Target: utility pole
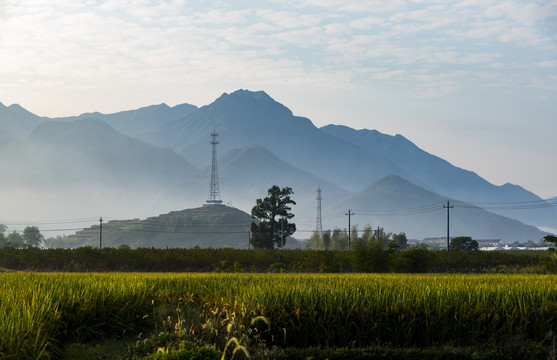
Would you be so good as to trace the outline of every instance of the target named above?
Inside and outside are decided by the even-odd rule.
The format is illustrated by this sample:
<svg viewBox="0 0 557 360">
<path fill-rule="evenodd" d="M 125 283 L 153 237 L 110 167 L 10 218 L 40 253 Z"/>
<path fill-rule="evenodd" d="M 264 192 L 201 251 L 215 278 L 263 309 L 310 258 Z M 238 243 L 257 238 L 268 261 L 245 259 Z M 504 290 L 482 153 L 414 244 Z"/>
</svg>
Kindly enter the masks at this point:
<svg viewBox="0 0 557 360">
<path fill-rule="evenodd" d="M 344 214 L 348 216 L 348 250 L 352 249 L 351 248 L 351 216 L 355 214 L 354 213 L 350 211 L 352 210 L 350 209 L 347 211 L 349 212 Z"/>
<path fill-rule="evenodd" d="M 100 224 L 99 241 L 99 249 L 102 249 L 102 228 L 103 220 L 101 216 L 99 220 Z"/>
<path fill-rule="evenodd" d="M 449 244 L 450 240 L 449 233 L 449 210 L 455 206 L 451 205 L 450 204 L 449 200 L 447 200 L 447 204 L 442 207 L 447 209 L 447 232 L 446 243 L 447 251 L 449 251 Z"/>
</svg>

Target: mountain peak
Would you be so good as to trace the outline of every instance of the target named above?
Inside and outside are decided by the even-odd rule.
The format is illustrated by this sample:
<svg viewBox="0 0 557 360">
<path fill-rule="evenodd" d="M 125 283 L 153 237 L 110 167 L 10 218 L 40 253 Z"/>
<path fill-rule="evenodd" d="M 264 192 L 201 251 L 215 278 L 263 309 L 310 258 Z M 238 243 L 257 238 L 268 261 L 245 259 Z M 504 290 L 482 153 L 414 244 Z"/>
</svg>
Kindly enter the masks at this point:
<svg viewBox="0 0 557 360">
<path fill-rule="evenodd" d="M 252 91 L 245 89 L 239 89 L 230 94 L 230 96 L 237 97 L 250 97 L 256 100 L 269 100 L 274 101 L 267 93 L 261 90 L 259 91 Z"/>
<path fill-rule="evenodd" d="M 281 107 L 289 111 L 289 109 L 276 101 L 264 91 L 252 91 L 244 89 L 239 89 L 229 94 L 224 92 L 215 102 L 215 103 L 223 101 L 232 102 L 232 101 L 237 102 L 237 101 L 244 102 L 258 102 L 262 104 L 266 103 L 279 105 Z"/>
<path fill-rule="evenodd" d="M 246 119 L 251 117 L 255 117 L 259 119 L 267 119 L 288 118 L 293 116 L 292 111 L 282 104 L 276 101 L 263 91 L 254 91 L 239 89 L 230 94 L 224 93 L 212 103 L 201 108 L 201 112 L 223 112 L 228 119 L 235 117 L 239 119 Z"/>
</svg>

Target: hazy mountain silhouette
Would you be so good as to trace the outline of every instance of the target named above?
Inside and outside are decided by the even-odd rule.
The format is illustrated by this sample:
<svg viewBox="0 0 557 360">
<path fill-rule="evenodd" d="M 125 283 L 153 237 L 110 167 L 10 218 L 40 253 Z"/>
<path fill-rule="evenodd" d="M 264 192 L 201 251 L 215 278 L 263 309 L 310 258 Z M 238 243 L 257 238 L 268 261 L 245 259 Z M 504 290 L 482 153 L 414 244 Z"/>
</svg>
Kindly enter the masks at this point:
<svg viewBox="0 0 557 360">
<path fill-rule="evenodd" d="M 519 186 L 510 184 L 499 186 L 490 183 L 475 173 L 455 166 L 444 160 L 421 149 L 401 135 L 392 136 L 383 134 L 375 130 L 356 130 L 342 125 L 329 125 L 321 128 L 322 131 L 351 143 L 380 159 L 388 160 L 420 180 L 420 184 L 442 195 L 473 203 L 477 202 L 490 207 L 492 211 L 506 216 L 510 216 L 525 222 L 539 226 L 550 225 L 557 228 L 557 209 L 549 207 L 549 203 L 543 203 L 543 199 Z M 538 207 L 521 210 L 508 203 L 521 203 L 522 208 L 529 204 Z M 501 203 L 498 205 L 485 203 Z M 502 206 L 505 202 L 508 206 Z"/>
<path fill-rule="evenodd" d="M 169 146 L 197 167 L 207 166 L 210 160 L 204 155 L 207 151 L 208 134 L 215 129 L 219 134 L 219 151 L 222 153 L 254 143 L 263 146 L 280 158 L 299 169 L 312 173 L 319 177 L 336 184 L 346 189 L 362 189 L 387 174 L 398 174 L 407 178 L 413 178 L 386 160 L 379 160 L 355 146 L 321 131 L 306 118 L 294 116 L 288 108 L 275 101 L 262 91 L 254 92 L 239 90 L 231 94 L 224 94 L 209 105 L 200 108 L 181 119 L 166 123 L 160 131 L 142 137 L 159 146 Z"/>
<path fill-rule="evenodd" d="M 10 164 L 11 171 L 6 176 L 18 182 L 27 181 L 29 185 L 49 187 L 67 186 L 76 183 L 90 183 L 126 186 L 157 184 L 157 186 L 183 180 L 197 171 L 187 161 L 170 150 L 155 147 L 128 137 L 117 132 L 103 121 L 89 118 L 68 122 L 59 122 L 51 121 L 41 123 L 26 140 L 12 141 L 0 151 L 0 158 L 3 164 Z"/>
<path fill-rule="evenodd" d="M 0 146 L 0 161 L 6 169 L 0 181 L 0 195 L 8 205 L 0 213 L 3 218 L 29 219 L 38 218 L 74 218 L 75 214 L 123 216 L 135 217 L 142 216 L 163 210 L 152 206 L 152 195 L 169 185 L 195 176 L 197 171 L 185 159 L 168 149 L 157 148 L 119 133 L 100 119 L 81 119 L 73 122 L 51 121 L 42 122 L 27 139 L 11 141 Z"/>
<path fill-rule="evenodd" d="M 232 150 L 219 159 L 219 176 L 221 180 L 221 186 L 223 197 L 247 209 L 251 209 L 255 204 L 255 199 L 265 197 L 269 188 L 274 185 L 291 187 L 294 191 L 292 197 L 297 203 L 295 208 L 300 217 L 309 218 L 312 226 L 306 225 L 313 229 L 315 225 L 315 201 L 317 188 L 321 187 L 329 201 L 340 199 L 350 194 L 345 190 L 310 173 L 302 171 L 283 161 L 262 146 L 253 144 L 241 149 Z M 210 174 L 210 168 L 206 168 L 203 172 L 204 178 L 208 178 Z"/>
<path fill-rule="evenodd" d="M 111 114 L 91 113 L 86 113 L 79 116 L 79 118 L 88 118 L 93 117 L 103 120 L 121 133 L 134 137 L 141 137 L 144 133 L 157 132 L 167 122 L 181 118 L 196 110 L 196 106 L 188 104 L 182 104 L 171 107 L 163 103 L 163 104 L 144 107 L 138 109 L 119 112 Z"/>
<path fill-rule="evenodd" d="M 4 141 L 11 138 L 19 138 L 27 136 L 36 126 L 40 122 L 42 118 L 33 114 L 26 110 L 18 104 L 14 104 L 7 107 L 0 102 L 0 142 Z"/>
<path fill-rule="evenodd" d="M 297 204 L 293 209 L 300 229 L 315 229 L 316 187 L 323 188 L 324 227 L 347 227 L 345 213 L 349 208 L 362 213 L 354 218 L 357 223 L 383 226 L 386 231 L 405 231 L 410 237 L 442 236 L 445 228 L 443 210 L 393 216 L 394 210 L 420 208 L 429 202 L 441 204 L 449 198 L 466 202 L 466 207 L 455 208 L 455 233 L 518 240 L 539 240 L 541 232 L 529 226 L 484 211 L 467 204 L 494 202 L 533 201 L 539 205 L 540 198 L 516 185 L 495 186 L 474 173 L 454 166 L 442 159 L 422 150 L 401 135 L 391 136 L 372 130 L 356 130 L 343 126 L 315 127 L 309 119 L 292 115 L 291 111 L 262 91 L 240 90 L 221 96 L 212 103 L 200 108 L 186 104 L 170 107 L 164 104 L 111 114 L 90 113 L 54 121 L 34 115 L 17 105 L 6 107 L 0 104 L 0 159 L 6 170 L 0 180 L 0 195 L 13 205 L 3 213 L 28 219 L 38 208 L 40 216 L 77 213 L 84 209 L 94 214 L 110 213 L 132 218 L 199 206 L 206 201 L 209 190 L 211 153 L 210 132 L 219 132 L 219 170 L 222 200 L 249 212 L 257 199 L 265 196 L 270 185 L 292 186 Z M 521 212 L 516 209 L 505 214 L 541 226 L 557 228 L 554 208 L 535 209 L 531 206 Z M 300 232 L 299 237 L 310 236 Z"/>
<path fill-rule="evenodd" d="M 430 236 L 446 236 L 446 210 L 442 206 L 447 202 L 447 198 L 419 187 L 397 176 L 393 175 L 380 180 L 364 191 L 342 200 L 327 207 L 326 212 L 333 212 L 339 209 L 350 208 L 355 214 L 351 223 L 359 223 L 362 230 L 362 224 L 368 224 L 374 227 L 380 226 L 391 232 L 404 232 L 411 238 L 422 238 Z M 543 237 L 544 233 L 537 228 L 503 216 L 492 213 L 475 206 L 456 200 L 449 200 L 454 207 L 450 211 L 450 236 L 471 236 L 476 239 L 503 239 L 507 241 L 523 241 L 532 240 L 536 242 Z M 339 225 L 346 227 L 346 219 L 342 219 L 344 223 Z"/>
</svg>

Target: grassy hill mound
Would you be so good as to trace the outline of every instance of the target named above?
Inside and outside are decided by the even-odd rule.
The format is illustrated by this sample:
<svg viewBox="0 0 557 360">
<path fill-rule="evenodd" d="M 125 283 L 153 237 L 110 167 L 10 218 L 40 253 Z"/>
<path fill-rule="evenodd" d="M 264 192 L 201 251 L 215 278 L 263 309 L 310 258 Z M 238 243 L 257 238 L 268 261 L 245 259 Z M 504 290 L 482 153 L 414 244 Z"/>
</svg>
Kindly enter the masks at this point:
<svg viewBox="0 0 557 360">
<path fill-rule="evenodd" d="M 172 212 L 142 220 L 138 219 L 109 221 L 102 226 L 102 247 L 118 247 L 122 245 L 127 245 L 133 248 L 143 247 L 166 248 L 189 248 L 197 246 L 204 248 L 248 248 L 249 236 L 249 229 L 252 219 L 250 215 L 238 209 L 222 205 L 212 205 Z M 100 231 L 99 224 L 52 242 L 48 247 L 55 247 L 72 248 L 86 246 L 99 247 Z"/>
</svg>

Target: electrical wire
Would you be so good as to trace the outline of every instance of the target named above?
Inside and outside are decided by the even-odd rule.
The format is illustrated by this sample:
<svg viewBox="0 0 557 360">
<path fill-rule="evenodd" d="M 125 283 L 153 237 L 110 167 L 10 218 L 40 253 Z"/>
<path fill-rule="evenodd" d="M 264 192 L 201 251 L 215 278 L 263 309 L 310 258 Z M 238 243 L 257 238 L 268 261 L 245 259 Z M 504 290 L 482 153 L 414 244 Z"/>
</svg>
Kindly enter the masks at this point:
<svg viewBox="0 0 557 360">
<path fill-rule="evenodd" d="M 137 219 L 121 219 L 110 217 L 102 217 L 109 222 L 103 225 L 104 230 L 154 233 L 199 234 L 211 234 L 222 233 L 222 231 L 184 231 L 179 229 L 228 228 L 247 228 L 246 224 L 242 222 L 234 222 L 222 223 L 211 225 L 174 223 L 176 224 L 162 224 L 155 216 L 143 220 Z M 557 207 L 557 198 L 544 200 L 504 202 L 473 202 L 461 203 L 457 201 L 453 203 L 455 207 L 483 210 L 497 209 L 502 210 L 525 210 Z M 440 211 L 444 202 L 438 202 L 415 207 L 388 210 L 366 211 L 354 210 L 353 216 L 403 216 L 416 215 Z M 52 225 L 87 223 L 99 221 L 100 218 L 88 218 L 29 221 L 0 221 L 0 223 L 9 226 L 21 226 L 30 224 L 47 226 Z M 193 210 L 171 212 L 160 216 L 165 217 L 178 217 L 184 215 L 204 215 L 208 213 L 202 209 L 191 209 Z M 65 228 L 41 229 L 42 232 L 84 231 L 98 228 L 100 225 L 93 225 L 87 229 L 79 228 Z M 322 217 L 322 221 L 332 221 L 346 216 L 345 212 L 335 212 Z M 315 218 L 296 219 L 295 223 L 300 225 L 313 223 Z M 230 230 L 226 233 L 244 233 L 248 231 Z M 314 232 L 315 230 L 298 229 L 297 232 Z M 132 226 L 140 226 L 144 228 L 129 228 Z"/>
</svg>

